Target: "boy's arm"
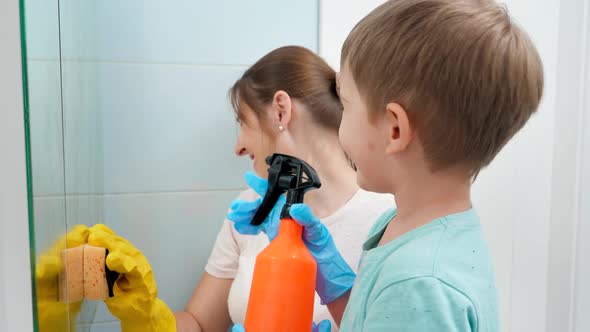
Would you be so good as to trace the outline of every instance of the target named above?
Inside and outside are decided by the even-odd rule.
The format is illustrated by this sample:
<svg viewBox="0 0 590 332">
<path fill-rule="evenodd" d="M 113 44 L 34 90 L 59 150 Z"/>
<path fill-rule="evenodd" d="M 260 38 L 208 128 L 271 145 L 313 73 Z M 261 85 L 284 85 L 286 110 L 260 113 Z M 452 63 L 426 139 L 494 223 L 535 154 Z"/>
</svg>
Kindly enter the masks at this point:
<svg viewBox="0 0 590 332">
<path fill-rule="evenodd" d="M 384 331 L 421 331 L 428 332 L 432 331 L 465 332 L 478 330 L 478 321 L 474 306 L 470 299 L 458 291 L 434 277 L 419 277 L 395 283 L 386 288 L 373 300 L 369 299 L 365 318 L 363 324 L 362 330 L 371 332 Z"/>
</svg>

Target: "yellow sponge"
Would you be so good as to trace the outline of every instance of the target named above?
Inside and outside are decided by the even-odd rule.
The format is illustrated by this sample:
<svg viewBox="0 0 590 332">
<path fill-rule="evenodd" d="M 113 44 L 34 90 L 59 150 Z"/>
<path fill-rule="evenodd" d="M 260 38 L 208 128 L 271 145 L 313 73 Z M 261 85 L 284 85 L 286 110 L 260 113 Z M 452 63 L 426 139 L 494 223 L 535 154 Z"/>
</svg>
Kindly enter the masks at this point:
<svg viewBox="0 0 590 332">
<path fill-rule="evenodd" d="M 83 300 L 84 298 L 92 300 L 105 300 L 109 295 L 109 289 L 106 274 L 106 267 L 105 263 L 107 252 L 105 248 L 84 245 L 78 247 L 66 249 L 62 253 L 62 257 L 63 267 L 59 276 L 60 296 L 60 301 L 67 303 L 77 302 Z"/>
<path fill-rule="evenodd" d="M 86 245 L 84 247 L 84 298 L 92 300 L 103 300 L 107 298 L 109 294 L 105 270 L 106 250 L 105 248 Z"/>
<path fill-rule="evenodd" d="M 62 269 L 58 277 L 59 279 L 59 299 L 63 302 L 69 303 L 81 301 L 84 297 L 83 274 L 83 261 L 84 253 L 83 246 L 76 247 L 67 249 L 61 252 Z"/>
</svg>

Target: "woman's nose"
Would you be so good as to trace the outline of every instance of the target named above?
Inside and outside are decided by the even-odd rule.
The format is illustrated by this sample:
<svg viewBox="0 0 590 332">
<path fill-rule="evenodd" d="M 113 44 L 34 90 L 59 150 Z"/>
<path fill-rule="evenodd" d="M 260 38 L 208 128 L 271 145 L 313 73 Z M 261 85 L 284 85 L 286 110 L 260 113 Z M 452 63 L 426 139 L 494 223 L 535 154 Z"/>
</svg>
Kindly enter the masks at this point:
<svg viewBox="0 0 590 332">
<path fill-rule="evenodd" d="M 247 154 L 247 152 L 246 148 L 242 147 L 238 145 L 236 145 L 235 150 L 235 154 L 238 156 L 243 156 Z"/>
</svg>

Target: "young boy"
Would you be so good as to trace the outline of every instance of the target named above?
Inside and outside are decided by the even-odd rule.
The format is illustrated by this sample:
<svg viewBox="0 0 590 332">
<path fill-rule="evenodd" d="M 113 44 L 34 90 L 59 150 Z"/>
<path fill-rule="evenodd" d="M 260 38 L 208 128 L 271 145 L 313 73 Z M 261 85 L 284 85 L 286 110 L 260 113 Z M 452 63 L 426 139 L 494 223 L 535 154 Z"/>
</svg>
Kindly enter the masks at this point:
<svg viewBox="0 0 590 332">
<path fill-rule="evenodd" d="M 341 143 L 358 168 L 357 181 L 364 190 L 394 193 L 397 208 L 385 213 L 375 224 L 366 243 L 356 278 L 341 258 L 328 232 L 306 205 L 293 205 L 290 214 L 305 227 L 304 240 L 318 263 L 317 292 L 330 309 L 336 321 L 341 320 L 340 331 L 499 331 L 498 306 L 492 261 L 482 235 L 478 216 L 471 204 L 470 193 L 471 184 L 481 169 L 488 165 L 502 148 L 536 111 L 542 95 L 543 73 L 540 57 L 526 33 L 512 22 L 505 9 L 490 0 L 392 0 L 377 8 L 360 22 L 349 35 L 342 49 L 342 71 L 339 78 L 339 92 L 344 108 L 340 132 Z"/>
</svg>

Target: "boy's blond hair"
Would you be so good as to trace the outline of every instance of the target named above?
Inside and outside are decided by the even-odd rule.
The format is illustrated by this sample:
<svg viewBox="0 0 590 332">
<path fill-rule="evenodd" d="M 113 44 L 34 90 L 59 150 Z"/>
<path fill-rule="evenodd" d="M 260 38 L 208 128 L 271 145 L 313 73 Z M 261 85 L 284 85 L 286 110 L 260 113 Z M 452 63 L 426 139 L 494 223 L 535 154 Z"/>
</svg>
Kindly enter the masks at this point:
<svg viewBox="0 0 590 332">
<path fill-rule="evenodd" d="M 543 88 L 543 70 L 540 58 L 533 44 L 525 32 L 512 21 L 506 10 L 494 1 L 478 0 L 391 0 L 377 8 L 356 25 L 345 42 L 342 51 L 342 66 L 348 66 L 364 101 L 368 105 L 370 120 L 383 110 L 388 102 L 396 102 L 404 107 L 422 143 L 429 166 L 433 171 L 463 165 L 470 175 L 476 175 L 481 169 L 489 164 L 500 150 L 527 121 L 539 105 Z"/>
</svg>

